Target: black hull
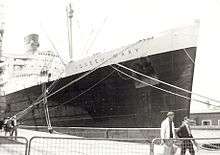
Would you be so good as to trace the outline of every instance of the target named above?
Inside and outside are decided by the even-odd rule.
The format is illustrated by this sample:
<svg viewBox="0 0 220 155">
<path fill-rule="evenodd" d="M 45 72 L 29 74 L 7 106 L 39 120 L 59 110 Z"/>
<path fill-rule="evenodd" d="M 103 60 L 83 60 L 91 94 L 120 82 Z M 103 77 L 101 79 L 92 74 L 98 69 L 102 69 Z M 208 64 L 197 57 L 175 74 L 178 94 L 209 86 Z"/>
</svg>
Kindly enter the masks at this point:
<svg viewBox="0 0 220 155">
<path fill-rule="evenodd" d="M 50 112 L 50 117 L 52 126 L 75 126 L 98 127 L 159 127 L 161 122 L 166 116 L 166 111 L 174 110 L 176 114 L 175 121 L 177 126 L 180 124 L 184 116 L 188 116 L 190 109 L 190 101 L 186 99 L 161 91 L 150 86 L 143 86 L 143 84 L 138 83 L 122 74 L 117 72 L 111 66 L 107 66 L 98 69 L 84 78 L 60 91 L 54 95 L 48 98 L 48 104 Z M 121 63 L 123 65 L 150 76 L 155 76 L 160 80 L 191 91 L 193 78 L 194 65 L 186 54 L 184 50 L 176 50 L 133 60 Z M 6 109 L 5 114 L 11 116 L 23 110 L 32 104 L 42 93 L 42 85 L 38 85 L 10 94 L 6 95 Z M 42 126 L 46 125 L 43 104 L 41 103 L 35 107 L 21 118 L 21 121 L 26 125 Z M 60 79 L 56 84 L 52 91 L 53 92 L 64 86 L 66 84 L 81 76 L 83 73 Z M 185 93 L 160 83 L 147 80 L 153 85 L 185 96 L 190 98 L 191 94 Z M 195 60 L 196 51 L 196 47 L 193 47 L 186 49 L 190 56 Z M 145 80 L 139 76 L 124 69 L 121 70 L 139 79 Z M 48 87 L 53 83 L 49 81 L 46 85 Z M 104 81 L 98 82 L 104 78 Z"/>
</svg>

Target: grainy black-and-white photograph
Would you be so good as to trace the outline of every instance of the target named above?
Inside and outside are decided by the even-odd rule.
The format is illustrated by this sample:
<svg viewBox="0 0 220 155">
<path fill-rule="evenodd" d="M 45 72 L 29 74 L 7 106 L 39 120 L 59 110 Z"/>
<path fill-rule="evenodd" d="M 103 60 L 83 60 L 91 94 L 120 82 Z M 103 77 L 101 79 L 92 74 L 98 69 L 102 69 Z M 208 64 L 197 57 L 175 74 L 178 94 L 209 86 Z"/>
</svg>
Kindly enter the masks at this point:
<svg viewBox="0 0 220 155">
<path fill-rule="evenodd" d="M 188 0 L 182 1 L 170 0 L 49 0 L 0 0 L 0 151 L 2 155 L 134 155 L 220 155 L 220 99 L 219 92 L 220 84 L 219 80 L 220 72 L 218 71 L 220 51 L 219 41 L 220 31 L 220 0 L 203 1 L 199 0 Z"/>
</svg>

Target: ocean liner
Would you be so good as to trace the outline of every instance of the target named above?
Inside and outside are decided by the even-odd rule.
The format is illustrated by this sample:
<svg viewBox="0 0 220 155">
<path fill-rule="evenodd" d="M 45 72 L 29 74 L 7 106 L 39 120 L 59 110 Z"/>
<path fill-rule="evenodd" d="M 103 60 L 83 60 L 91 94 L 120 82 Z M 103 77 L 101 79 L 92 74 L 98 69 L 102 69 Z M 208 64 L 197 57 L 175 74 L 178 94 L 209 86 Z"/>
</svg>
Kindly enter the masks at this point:
<svg viewBox="0 0 220 155">
<path fill-rule="evenodd" d="M 179 28 L 172 29 L 154 36 L 140 40 L 135 43 L 107 52 L 97 54 L 79 61 L 71 61 L 64 67 L 61 62 L 56 63 L 55 67 L 50 67 L 46 68 L 39 61 L 45 59 L 40 57 L 38 61 L 33 64 L 39 68 L 30 70 L 31 62 L 35 61 L 36 55 L 47 55 L 59 58 L 51 52 L 48 55 L 37 50 L 39 43 L 36 35 L 30 35 L 26 41 L 29 48 L 28 56 L 16 58 L 12 61 L 19 60 L 19 63 L 12 63 L 13 78 L 3 78 L 8 81 L 1 81 L 1 91 L 4 92 L 1 96 L 1 117 L 18 115 L 17 116 L 24 125 L 37 126 L 41 126 L 48 125 L 48 118 L 52 126 L 70 126 L 99 127 L 159 127 L 162 119 L 166 116 L 166 112 L 171 110 L 176 112 L 175 122 L 178 126 L 184 116 L 189 115 L 191 94 L 179 90 L 172 86 L 179 87 L 191 91 L 193 78 L 194 68 L 193 60 L 195 60 L 196 55 L 198 31 L 198 23 Z M 7 71 L 4 64 L 11 64 L 2 59 L 1 66 L 1 77 L 5 76 Z M 47 106 L 48 116 L 45 115 L 45 104 Z M 26 80 L 32 77 L 36 80 Z M 62 75 L 63 71 L 66 74 Z"/>
</svg>

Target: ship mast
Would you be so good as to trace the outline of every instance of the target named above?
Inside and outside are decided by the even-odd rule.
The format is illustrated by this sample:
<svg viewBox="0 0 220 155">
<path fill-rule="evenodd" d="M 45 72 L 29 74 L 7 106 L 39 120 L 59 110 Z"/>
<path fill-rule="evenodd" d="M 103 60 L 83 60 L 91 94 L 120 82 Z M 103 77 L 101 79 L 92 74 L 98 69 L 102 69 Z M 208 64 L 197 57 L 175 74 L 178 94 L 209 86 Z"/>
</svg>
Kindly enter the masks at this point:
<svg viewBox="0 0 220 155">
<path fill-rule="evenodd" d="M 3 41 L 4 29 L 4 6 L 1 2 L 0 5 L 0 62 L 2 58 L 2 45 Z"/>
<path fill-rule="evenodd" d="M 3 44 L 4 31 L 4 27 L 5 21 L 4 23 L 5 19 L 5 3 L 4 5 L 5 2 L 0 0 L 0 63 L 1 63 L 4 61 L 2 57 L 3 48 L 2 50 Z M 2 72 L 2 68 L 0 68 L 0 72 Z"/>
<path fill-rule="evenodd" d="M 73 58 L 73 52 L 72 37 L 72 24 L 73 10 L 71 5 L 70 3 L 66 10 L 67 11 L 67 15 L 68 19 L 67 18 L 68 33 L 69 48 L 69 56 L 71 62 Z"/>
<path fill-rule="evenodd" d="M 3 36 L 4 32 L 3 25 L 5 23 L 1 22 L 3 23 L 0 23 L 1 24 L 0 27 L 0 60 L 1 62 L 2 54 L 2 48 Z"/>
<path fill-rule="evenodd" d="M 3 42 L 4 28 L 4 6 L 3 2 L 0 2 L 0 63 L 2 63 L 3 62 L 2 57 L 2 50 Z M 0 68 L 0 73 L 2 73 L 2 68 Z"/>
</svg>

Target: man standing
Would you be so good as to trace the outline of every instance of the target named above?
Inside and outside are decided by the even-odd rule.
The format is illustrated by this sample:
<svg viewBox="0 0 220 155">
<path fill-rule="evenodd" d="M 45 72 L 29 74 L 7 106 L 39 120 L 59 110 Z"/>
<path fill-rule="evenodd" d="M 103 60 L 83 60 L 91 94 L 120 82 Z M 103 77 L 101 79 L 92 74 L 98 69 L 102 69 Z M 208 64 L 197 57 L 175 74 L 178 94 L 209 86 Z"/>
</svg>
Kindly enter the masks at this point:
<svg viewBox="0 0 220 155">
<path fill-rule="evenodd" d="M 174 116 L 174 112 L 169 112 L 167 113 L 167 117 L 166 119 L 162 121 L 161 125 L 161 129 L 160 133 L 161 135 L 162 143 L 164 146 L 164 150 L 163 155 L 174 155 L 176 151 L 176 150 L 173 146 L 173 140 L 169 139 L 171 138 L 175 138 L 175 132 L 174 128 L 175 129 L 173 121 Z"/>
<path fill-rule="evenodd" d="M 0 120 L 0 131 L 3 131 L 4 121 L 2 120 Z"/>
<path fill-rule="evenodd" d="M 181 126 L 178 129 L 176 133 L 179 138 L 193 138 L 192 134 L 191 133 L 190 124 L 194 123 L 192 122 L 194 121 L 190 120 L 186 117 L 185 117 L 183 122 Z M 193 146 L 193 142 L 195 146 L 198 147 L 198 145 L 195 140 L 183 140 L 181 144 L 181 155 L 185 155 L 186 150 L 188 149 L 191 155 L 195 155 L 195 152 Z"/>
<path fill-rule="evenodd" d="M 16 115 L 12 117 L 12 128 L 13 126 L 11 133 L 10 137 L 11 135 L 12 137 L 15 132 L 15 140 L 17 140 L 17 120 Z"/>
<path fill-rule="evenodd" d="M 9 134 L 10 137 L 10 131 L 11 133 L 12 126 L 11 122 L 10 117 L 6 117 L 4 120 L 4 127 L 5 135 L 6 137 L 8 132 Z"/>
</svg>

